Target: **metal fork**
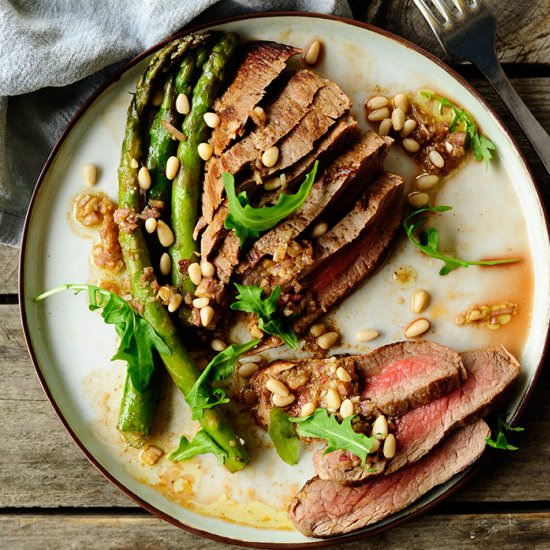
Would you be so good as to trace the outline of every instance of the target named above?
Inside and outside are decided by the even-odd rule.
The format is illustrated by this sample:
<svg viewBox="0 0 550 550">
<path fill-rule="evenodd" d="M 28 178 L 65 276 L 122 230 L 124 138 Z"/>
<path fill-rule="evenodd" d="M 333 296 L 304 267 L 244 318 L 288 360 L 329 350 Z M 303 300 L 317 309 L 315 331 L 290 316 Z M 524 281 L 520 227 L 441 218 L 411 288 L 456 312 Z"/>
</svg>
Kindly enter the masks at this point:
<svg viewBox="0 0 550 550">
<path fill-rule="evenodd" d="M 494 42 L 496 26 L 495 18 L 479 0 L 412 0 L 416 5 L 430 26 L 442 47 L 450 56 L 467 60 L 476 65 L 485 75 L 508 108 L 530 141 L 548 172 L 550 172 L 550 137 L 526 106 L 507 78 L 496 56 Z"/>
</svg>

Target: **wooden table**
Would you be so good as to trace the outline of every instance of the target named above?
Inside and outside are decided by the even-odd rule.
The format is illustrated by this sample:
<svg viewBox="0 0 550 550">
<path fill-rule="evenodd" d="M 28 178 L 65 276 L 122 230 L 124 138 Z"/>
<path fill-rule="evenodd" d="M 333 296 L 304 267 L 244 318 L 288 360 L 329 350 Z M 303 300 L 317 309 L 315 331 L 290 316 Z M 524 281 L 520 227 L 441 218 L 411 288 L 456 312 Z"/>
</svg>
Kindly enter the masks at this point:
<svg viewBox="0 0 550 550">
<path fill-rule="evenodd" d="M 18 250 L 0 246 L 0 360 L 1 364 L 0 413 L 2 428 L 0 439 L 0 548 L 17 549 L 73 548 L 220 549 L 226 545 L 195 537 L 147 514 L 106 481 L 84 457 L 64 430 L 42 391 L 27 353 L 20 326 L 17 292 L 17 272 Z M 521 423 L 527 430 L 514 438 L 521 450 L 516 453 L 501 453 L 471 482 L 447 501 L 416 521 L 398 527 L 383 535 L 347 546 L 351 550 L 362 548 L 500 548 L 550 548 L 550 371 L 549 359 Z M 493 0 L 492 4 L 498 7 L 500 55 L 516 89 L 546 129 L 550 129 L 550 3 L 546 0 L 523 2 Z M 424 22 L 419 20 L 409 0 L 373 1 L 364 8 L 362 0 L 354 0 L 355 15 L 415 40 L 435 52 L 440 53 Z M 520 131 L 489 86 L 472 67 L 462 66 L 457 69 L 475 86 L 501 116 L 518 141 L 539 183 L 547 208 L 550 204 L 549 178 Z"/>
</svg>

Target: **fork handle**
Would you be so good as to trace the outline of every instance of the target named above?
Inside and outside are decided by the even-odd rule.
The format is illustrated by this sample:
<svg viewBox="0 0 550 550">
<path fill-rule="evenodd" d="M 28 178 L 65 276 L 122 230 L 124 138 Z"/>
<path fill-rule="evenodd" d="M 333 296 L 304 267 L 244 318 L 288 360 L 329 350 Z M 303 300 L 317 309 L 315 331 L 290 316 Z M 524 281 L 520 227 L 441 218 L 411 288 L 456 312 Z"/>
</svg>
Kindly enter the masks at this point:
<svg viewBox="0 0 550 550">
<path fill-rule="evenodd" d="M 525 104 L 511 84 L 504 72 L 498 60 L 496 63 L 491 63 L 484 67 L 482 63 L 478 65 L 510 111 L 531 143 L 548 172 L 550 173 L 550 137 Z"/>
</svg>

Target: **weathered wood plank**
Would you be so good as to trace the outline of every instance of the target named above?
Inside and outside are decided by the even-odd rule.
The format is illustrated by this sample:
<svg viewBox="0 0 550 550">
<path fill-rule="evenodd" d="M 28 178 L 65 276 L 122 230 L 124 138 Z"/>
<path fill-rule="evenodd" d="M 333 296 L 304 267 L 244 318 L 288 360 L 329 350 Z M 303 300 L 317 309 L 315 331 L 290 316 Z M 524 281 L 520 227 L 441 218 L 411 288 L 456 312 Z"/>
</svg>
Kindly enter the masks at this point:
<svg viewBox="0 0 550 550">
<path fill-rule="evenodd" d="M 0 507 L 111 506 L 133 506 L 132 502 L 114 488 L 90 465 L 66 433 L 42 391 L 32 365 L 25 352 L 16 306 L 2 305 L 0 309 L 0 317 L 3 321 L 0 330 L 0 355 L 3 382 L 0 386 L 0 416 L 3 420 L 2 452 L 0 456 Z M 516 453 L 499 453 L 493 463 L 457 494 L 453 500 L 479 502 L 534 501 L 547 499 L 550 492 L 550 479 L 547 462 L 540 457 L 550 456 L 550 440 L 539 435 L 550 432 L 550 403 L 547 397 L 550 387 L 550 373 L 546 372 L 542 376 L 523 420 L 526 431 L 513 437 L 522 450 Z"/>
<path fill-rule="evenodd" d="M 60 533 L 63 536 L 63 549 L 99 548 L 106 550 L 128 550 L 133 549 L 178 550 L 183 547 L 189 550 L 221 550 L 229 547 L 225 544 L 207 540 L 187 533 L 157 519 L 147 516 L 63 515 L 59 514 L 37 515 L 11 515 L 0 515 L 0 526 L 4 546 L 13 550 L 56 549 L 60 547 Z M 550 529 L 550 513 L 501 514 L 473 515 L 427 515 L 414 522 L 401 525 L 386 533 L 346 545 L 348 550 L 372 550 L 433 548 L 474 549 L 498 548 L 502 550 L 514 550 L 518 548 L 547 549 Z M 336 548 L 342 545 L 330 546 Z"/>
<path fill-rule="evenodd" d="M 0 245 L 0 294 L 13 294 L 17 293 L 17 277 L 19 254 L 19 250 L 14 248 L 3 245 Z"/>
<path fill-rule="evenodd" d="M 550 60 L 550 3 L 546 0 L 529 0 L 527 9 L 523 0 L 514 0 L 506 2 L 499 0 L 484 0 L 484 4 L 490 8 L 497 20 L 497 30 L 496 49 L 502 62 L 509 63 L 533 63 L 548 64 Z M 408 39 L 440 57 L 446 56 L 427 23 L 411 0 L 374 0 L 367 2 L 360 0 L 350 0 L 356 18 L 388 30 Z"/>
</svg>

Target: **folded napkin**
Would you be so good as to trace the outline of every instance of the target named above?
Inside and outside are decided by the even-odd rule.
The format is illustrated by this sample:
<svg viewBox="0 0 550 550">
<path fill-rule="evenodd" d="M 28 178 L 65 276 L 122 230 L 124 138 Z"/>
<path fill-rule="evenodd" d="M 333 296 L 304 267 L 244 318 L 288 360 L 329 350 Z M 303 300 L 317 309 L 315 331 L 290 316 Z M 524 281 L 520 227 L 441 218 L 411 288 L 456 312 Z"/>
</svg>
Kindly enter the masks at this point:
<svg viewBox="0 0 550 550">
<path fill-rule="evenodd" d="M 206 21 L 256 11 L 277 11 L 296 10 L 328 13 L 352 17 L 346 0 L 221 0 L 96 0 L 0 0 L 0 243 L 19 246 L 26 209 L 40 170 L 53 146 L 73 114 L 98 85 L 130 58 L 162 40 L 193 20 Z"/>
</svg>

